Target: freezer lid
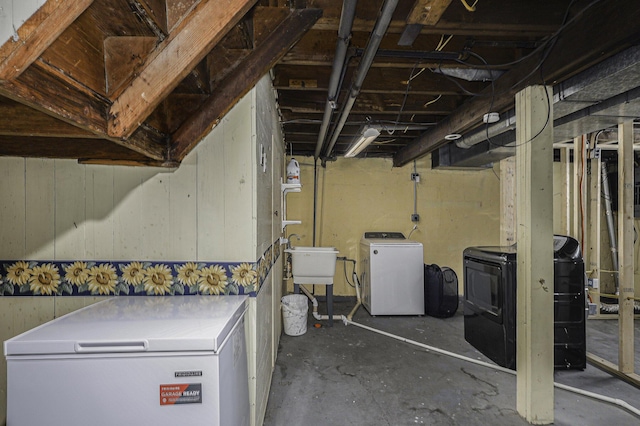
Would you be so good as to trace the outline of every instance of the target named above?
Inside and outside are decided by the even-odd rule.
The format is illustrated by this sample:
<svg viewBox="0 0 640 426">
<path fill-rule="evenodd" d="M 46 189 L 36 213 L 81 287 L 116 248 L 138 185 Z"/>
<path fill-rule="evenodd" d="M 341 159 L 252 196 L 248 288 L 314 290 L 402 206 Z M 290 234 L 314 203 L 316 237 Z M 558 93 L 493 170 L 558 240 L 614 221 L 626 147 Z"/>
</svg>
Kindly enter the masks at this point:
<svg viewBox="0 0 640 426">
<path fill-rule="evenodd" d="M 4 356 L 29 355 L 159 352 L 205 351 L 217 352 L 221 349 L 225 339 L 244 315 L 248 296 L 133 296 L 129 297 L 115 297 L 81 309 L 44 324 L 4 342 Z"/>
</svg>

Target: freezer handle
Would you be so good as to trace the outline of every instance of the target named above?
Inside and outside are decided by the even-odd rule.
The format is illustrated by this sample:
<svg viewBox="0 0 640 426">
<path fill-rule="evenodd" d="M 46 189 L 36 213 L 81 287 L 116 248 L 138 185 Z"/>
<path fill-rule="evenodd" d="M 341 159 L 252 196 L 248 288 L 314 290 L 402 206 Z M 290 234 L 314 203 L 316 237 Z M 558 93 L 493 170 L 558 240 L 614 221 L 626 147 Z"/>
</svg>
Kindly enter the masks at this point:
<svg viewBox="0 0 640 426">
<path fill-rule="evenodd" d="M 77 342 L 75 345 L 75 353 L 104 353 L 127 352 L 143 352 L 148 350 L 148 341 L 144 340 L 138 340 L 136 341 L 101 341 Z"/>
</svg>

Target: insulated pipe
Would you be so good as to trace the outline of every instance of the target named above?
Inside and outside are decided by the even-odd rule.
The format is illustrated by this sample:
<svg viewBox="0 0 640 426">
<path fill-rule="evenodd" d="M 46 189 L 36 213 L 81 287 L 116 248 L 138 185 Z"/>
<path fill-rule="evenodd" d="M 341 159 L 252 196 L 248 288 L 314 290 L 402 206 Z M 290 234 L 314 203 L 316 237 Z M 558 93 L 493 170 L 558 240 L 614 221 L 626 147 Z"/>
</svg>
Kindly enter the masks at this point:
<svg viewBox="0 0 640 426">
<path fill-rule="evenodd" d="M 374 59 L 382 38 L 386 32 L 398 2 L 398 0 L 385 0 L 380 15 L 377 20 L 364 52 L 359 66 L 356 72 L 355 77 L 351 85 L 349 96 L 340 113 L 339 118 L 333 131 L 330 142 L 325 152 L 325 157 L 330 154 L 344 126 L 357 97 L 361 89 L 363 82 Z"/>
<path fill-rule="evenodd" d="M 342 76 L 354 19 L 357 0 L 344 0 L 338 33 L 338 37 L 332 70 L 329 82 L 327 100 L 322 122 L 318 136 L 314 157 L 317 161 L 326 137 L 327 132 L 333 111 L 336 107 L 337 99 L 341 83 Z"/>
<path fill-rule="evenodd" d="M 420 347 L 427 350 L 479 365 L 490 368 L 510 374 L 514 376 L 517 372 L 497 365 L 471 358 L 425 344 L 396 335 L 358 323 L 344 317 L 342 319 L 345 325 L 350 324 L 394 339 Z M 632 406 L 623 400 L 606 396 L 555 382 L 554 383 L 555 387 L 618 406 L 624 409 L 640 418 L 640 410 Z"/>
<path fill-rule="evenodd" d="M 619 269 L 618 256 L 617 242 L 614 222 L 613 217 L 611 198 L 611 194 L 607 172 L 606 162 L 602 161 L 601 165 L 602 183 L 603 193 L 605 201 L 605 207 L 607 226 L 610 243 L 610 248 L 612 256 L 612 265 L 615 272 L 614 277 L 616 289 L 616 295 L 619 291 L 619 278 L 618 273 Z"/>
</svg>

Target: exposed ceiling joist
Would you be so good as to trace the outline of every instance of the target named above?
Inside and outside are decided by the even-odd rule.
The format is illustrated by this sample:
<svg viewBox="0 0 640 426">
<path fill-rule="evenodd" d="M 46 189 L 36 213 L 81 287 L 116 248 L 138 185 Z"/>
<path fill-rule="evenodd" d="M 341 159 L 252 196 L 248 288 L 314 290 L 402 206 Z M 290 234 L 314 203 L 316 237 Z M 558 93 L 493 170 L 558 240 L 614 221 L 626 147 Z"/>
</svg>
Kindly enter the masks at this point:
<svg viewBox="0 0 640 426">
<path fill-rule="evenodd" d="M 108 134 L 113 137 L 126 138 L 143 122 L 160 103 L 189 73 L 248 11 L 257 0 L 230 0 L 222 7 L 216 0 L 202 0 L 164 41 L 163 40 L 145 63 L 139 74 L 114 102 L 109 111 Z"/>
<path fill-rule="evenodd" d="M 215 93 L 205 103 L 198 112 L 189 117 L 173 136 L 173 141 L 170 158 L 180 162 L 232 106 L 257 83 L 261 77 L 279 61 L 288 51 L 312 26 L 322 15 L 322 10 L 316 9 L 298 9 L 291 12 L 252 53 L 247 56 L 236 72 L 229 74 L 218 86 Z"/>
<path fill-rule="evenodd" d="M 71 23 L 92 4 L 93 0 L 48 0 L 21 26 L 16 31 L 16 37 L 10 39 L 0 47 L 0 82 L 15 79 L 45 51 Z"/>
<path fill-rule="evenodd" d="M 407 25 L 398 42 L 399 46 L 411 46 L 420 34 L 424 26 L 433 26 L 437 24 L 449 5 L 451 4 L 452 0 L 416 0 L 406 20 Z"/>
<path fill-rule="evenodd" d="M 0 83 L 0 95 L 21 103 L 41 112 L 95 134 L 155 160 L 163 160 L 166 155 L 166 147 L 162 137 L 140 126 L 134 137 L 126 141 L 116 138 L 109 138 L 106 133 L 106 100 L 82 91 L 57 78 L 53 74 L 45 72 L 37 63 L 31 66 L 18 78 L 11 82 Z"/>
<path fill-rule="evenodd" d="M 462 26 L 458 23 L 446 23 L 442 22 L 437 25 L 432 27 L 423 27 L 420 34 L 450 34 L 462 36 L 478 35 L 508 37 L 539 37 L 547 35 L 558 27 L 550 25 L 546 26 L 511 23 L 468 23 Z M 323 19 L 314 26 L 313 30 L 337 31 L 339 24 L 339 18 L 330 18 L 328 19 Z M 364 20 L 356 18 L 354 21 L 353 32 L 371 32 L 374 26 L 375 20 Z M 406 24 L 400 21 L 392 21 L 387 32 L 389 34 L 400 34 L 404 31 Z"/>
<path fill-rule="evenodd" d="M 609 54 L 622 50 L 640 38 L 640 28 L 636 25 L 640 18 L 640 10 L 636 5 L 624 0 L 612 0 L 593 3 L 567 23 L 566 27 L 549 43 L 527 57 L 483 91 L 483 96 L 477 96 L 471 99 L 438 124 L 435 128 L 425 133 L 408 145 L 397 152 L 394 158 L 394 166 L 401 166 L 433 151 L 446 143 L 445 136 L 454 133 L 461 133 L 481 124 L 483 115 L 491 109 L 495 111 L 504 111 L 513 105 L 515 94 L 527 86 L 544 81 L 548 84 L 554 84 L 559 76 L 566 76 L 567 70 L 581 70 L 598 62 L 605 51 Z M 586 27 L 598 31 L 585 31 Z"/>
<path fill-rule="evenodd" d="M 8 99 L 2 99 L 0 102 L 0 135 L 5 136 L 32 136 L 74 138 L 100 138 L 95 134 L 57 119 L 19 103 Z M 26 116 L 30 116 L 28 121 L 22 118 Z"/>
<path fill-rule="evenodd" d="M 407 24 L 419 24 L 424 26 L 429 25 L 436 25 L 449 5 L 451 4 L 452 0 L 416 0 L 416 1 L 412 9 L 407 18 Z"/>
</svg>

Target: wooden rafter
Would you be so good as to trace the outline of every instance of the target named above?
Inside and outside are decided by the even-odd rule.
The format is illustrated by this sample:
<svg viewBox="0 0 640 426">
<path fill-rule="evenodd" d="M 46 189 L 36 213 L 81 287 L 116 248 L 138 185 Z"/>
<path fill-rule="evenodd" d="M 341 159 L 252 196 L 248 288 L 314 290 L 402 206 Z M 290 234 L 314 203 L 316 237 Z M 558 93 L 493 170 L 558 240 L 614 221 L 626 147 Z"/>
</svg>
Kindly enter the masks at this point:
<svg viewBox="0 0 640 426">
<path fill-rule="evenodd" d="M 51 137 L 74 138 L 99 138 L 95 134 L 57 119 L 51 116 L 35 110 L 29 107 L 14 101 L 0 98 L 0 136 L 38 136 Z"/>
<path fill-rule="evenodd" d="M 233 105 L 256 84 L 263 75 L 306 33 L 322 14 L 320 9 L 302 9 L 292 11 L 263 42 L 250 54 L 246 58 L 239 71 L 231 74 L 221 82 L 216 91 L 215 95 L 210 97 L 197 114 L 190 117 L 173 136 L 170 158 L 180 162 Z"/>
<path fill-rule="evenodd" d="M 529 85 L 539 83 L 542 77 L 545 82 L 553 82 L 560 76 L 566 76 L 567 70 L 580 70 L 592 65 L 601 60 L 602 52 L 615 53 L 627 47 L 640 38 L 640 28 L 636 24 L 640 18 L 640 9 L 625 0 L 612 0 L 608 2 L 594 4 L 571 22 L 551 44 L 552 49 L 540 49 L 500 77 L 493 85 L 484 91 L 484 96 L 478 96 L 471 99 L 438 124 L 434 129 L 427 132 L 399 151 L 394 157 L 394 166 L 402 166 L 441 147 L 448 142 L 443 138 L 448 134 L 461 133 L 481 124 L 483 115 L 488 112 L 490 107 L 494 111 L 503 111 L 513 105 L 515 93 Z M 597 33 L 585 33 L 584 28 L 599 28 Z M 609 34 L 601 38 L 600 34 Z"/>
<path fill-rule="evenodd" d="M 82 129 L 95 134 L 155 160 L 164 160 L 166 155 L 166 149 L 163 137 L 152 131 L 143 127 L 139 128 L 135 135 L 127 140 L 116 138 L 109 138 L 106 133 L 106 100 L 93 96 L 67 84 L 49 73 L 43 72 L 37 66 L 32 65 L 18 78 L 11 82 L 0 83 L 0 95 L 8 98 Z"/>
<path fill-rule="evenodd" d="M 149 57 L 139 74 L 114 102 L 109 111 L 108 134 L 113 137 L 126 138 L 143 122 L 160 103 L 224 36 L 247 12 L 257 0 L 229 0 L 223 5 L 213 0 L 206 1 L 202 0 Z"/>
<path fill-rule="evenodd" d="M 18 76 L 42 54 L 71 23 L 92 4 L 93 0 L 47 0 L 17 31 L 17 38 L 8 40 L 5 44 L 0 47 L 0 82 L 14 79 Z"/>
<path fill-rule="evenodd" d="M 430 25 L 436 25 L 439 21 L 442 15 L 453 0 L 416 0 L 412 9 L 407 17 L 407 24 L 417 24 L 425 26 Z"/>
</svg>

